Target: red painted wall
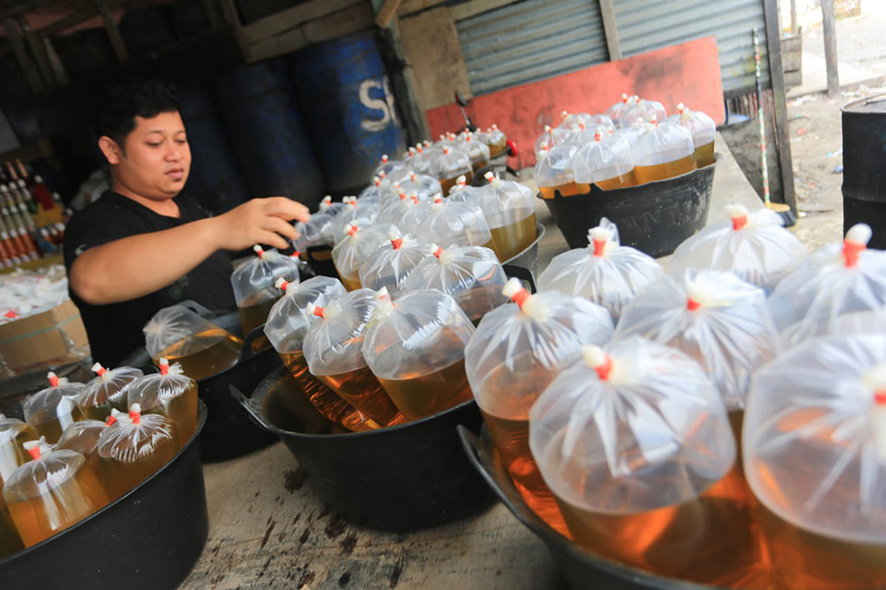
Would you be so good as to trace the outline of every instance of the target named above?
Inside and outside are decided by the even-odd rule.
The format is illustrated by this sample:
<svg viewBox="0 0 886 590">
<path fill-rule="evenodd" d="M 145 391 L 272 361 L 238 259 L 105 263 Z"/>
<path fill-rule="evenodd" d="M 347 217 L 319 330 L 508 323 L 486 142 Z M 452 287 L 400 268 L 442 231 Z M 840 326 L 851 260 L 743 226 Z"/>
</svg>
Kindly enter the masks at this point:
<svg viewBox="0 0 886 590">
<path fill-rule="evenodd" d="M 566 74 L 476 97 L 471 100 L 466 110 L 474 123 L 484 128 L 494 123 L 519 145 L 523 166 L 533 165 L 535 160 L 532 147 L 546 124 L 559 125 L 561 111 L 603 113 L 625 93 L 661 102 L 670 115 L 682 101 L 688 108 L 705 112 L 720 125 L 725 119 L 722 85 L 716 40 L 711 36 Z M 425 111 L 433 138 L 446 131 L 456 131 L 464 127 L 464 122 L 455 103 Z"/>
</svg>

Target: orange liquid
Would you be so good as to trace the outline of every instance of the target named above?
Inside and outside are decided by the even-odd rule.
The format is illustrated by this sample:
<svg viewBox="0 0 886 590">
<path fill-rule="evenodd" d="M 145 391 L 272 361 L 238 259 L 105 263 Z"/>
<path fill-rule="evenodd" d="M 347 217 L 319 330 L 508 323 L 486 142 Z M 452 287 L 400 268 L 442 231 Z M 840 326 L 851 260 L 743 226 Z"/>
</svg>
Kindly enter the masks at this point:
<svg viewBox="0 0 886 590">
<path fill-rule="evenodd" d="M 498 417 L 480 409 L 494 445 L 515 485 L 528 506 L 550 526 L 565 536 L 570 537 L 563 516 L 554 496 L 543 479 L 529 448 L 528 420 L 517 420 Z"/>
<path fill-rule="evenodd" d="M 34 428 L 30 426 L 26 426 L 13 438 L 7 440 L 0 445 L 0 491 L 2 491 L 2 483 L 6 481 L 19 466 L 31 460 L 30 456 L 21 445 L 25 442 L 33 440 L 37 440 L 39 436 Z"/>
<path fill-rule="evenodd" d="M 534 210 L 532 213 L 515 223 L 495 228 L 490 228 L 495 252 L 500 261 L 504 262 L 519 254 L 531 245 L 536 240 L 536 218 Z"/>
<path fill-rule="evenodd" d="M 448 195 L 451 188 L 456 185 L 459 176 L 462 175 L 458 175 L 452 178 L 440 180 L 440 183 L 442 188 L 442 192 L 444 195 Z M 474 170 L 463 175 L 466 177 L 466 184 L 469 185 L 471 184 L 473 178 L 473 174 Z"/>
<path fill-rule="evenodd" d="M 472 160 L 472 171 L 475 175 L 479 170 L 489 165 L 489 160 L 481 160 L 474 162 Z M 443 194 L 448 194 L 447 192 Z"/>
<path fill-rule="evenodd" d="M 24 546 L 19 535 L 10 518 L 4 510 L 0 510 L 0 558 L 13 553 L 23 548 Z"/>
<path fill-rule="evenodd" d="M 173 457 L 180 448 L 177 435 L 170 438 L 164 437 L 154 440 L 154 452 L 141 456 L 130 461 L 104 456 L 99 452 L 99 462 L 102 478 L 105 483 L 109 498 L 113 501 L 127 493 L 161 468 Z"/>
<path fill-rule="evenodd" d="M 358 432 L 380 427 L 373 422 L 367 423 L 357 410 L 309 372 L 307 363 L 302 352 L 298 351 L 290 353 L 279 353 L 283 363 L 318 412 L 334 423 L 339 424 L 351 431 Z M 287 396 L 282 396 L 285 404 Z"/>
<path fill-rule="evenodd" d="M 464 358 L 455 363 L 433 373 L 412 377 L 407 376 L 401 379 L 378 379 L 390 397 L 407 421 L 414 420 L 433 415 L 472 399 L 473 395 L 466 376 Z"/>
<path fill-rule="evenodd" d="M 280 297 L 276 297 L 250 305 L 248 301 L 241 302 L 243 306 L 238 305 L 238 312 L 244 337 L 250 333 L 255 328 L 266 322 L 271 308 Z M 270 344 L 266 337 L 262 336 L 253 341 L 252 348 L 256 351 L 264 349 Z"/>
<path fill-rule="evenodd" d="M 71 450 L 81 453 L 86 459 L 88 464 L 93 470 L 95 474 L 101 477 L 101 472 L 99 463 L 97 450 L 98 440 L 101 433 L 102 429 L 89 429 L 76 437 L 72 437 L 56 446 L 57 450 Z"/>
<path fill-rule="evenodd" d="M 186 445 L 196 431 L 197 421 L 198 397 L 196 385 L 192 385 L 183 394 L 167 400 L 154 407 L 141 409 L 143 414 L 157 414 L 167 417 L 175 426 L 179 437 L 179 441 L 182 447 Z"/>
<path fill-rule="evenodd" d="M 95 474 L 87 464 L 83 463 L 74 476 L 34 498 L 9 503 L 10 514 L 25 546 L 29 547 L 78 522 L 104 506 L 108 503 L 108 497 Z"/>
<path fill-rule="evenodd" d="M 507 145 L 505 141 L 501 143 L 489 144 L 488 145 L 490 152 L 490 159 L 495 157 L 499 155 L 507 150 Z"/>
<path fill-rule="evenodd" d="M 663 164 L 648 166 L 635 166 L 634 171 L 637 186 L 638 185 L 660 180 L 664 180 L 690 172 L 696 168 L 695 163 L 695 155 L 693 154 L 683 158 Z"/>
<path fill-rule="evenodd" d="M 662 575 L 719 587 L 764 589 L 771 587 L 771 563 L 763 547 L 761 528 L 754 522 L 748 500 L 743 503 L 726 499 L 732 492 L 724 493 L 720 488 L 734 489 L 743 483 L 737 473 L 732 472 L 696 499 L 686 503 L 634 514 L 618 515 L 589 512 L 557 498 L 566 524 L 575 541 L 596 554 Z M 746 495 L 751 492 L 745 484 Z"/>
<path fill-rule="evenodd" d="M 347 291 L 353 291 L 362 288 L 359 276 L 349 277 L 344 276 L 341 272 L 337 270 L 343 284 Z"/>
<path fill-rule="evenodd" d="M 555 198 L 555 192 L 559 192 L 563 197 L 572 196 L 589 192 L 586 190 L 580 190 L 579 186 L 587 187 L 589 185 L 578 185 L 574 182 L 568 183 L 551 187 L 539 187 L 541 194 L 544 199 L 551 199 Z"/>
<path fill-rule="evenodd" d="M 634 186 L 636 184 L 634 180 L 634 173 L 633 170 L 624 175 L 615 177 L 607 180 L 601 181 L 595 183 L 599 188 L 605 191 L 608 190 L 612 190 Z"/>
<path fill-rule="evenodd" d="M 694 154 L 697 169 L 713 164 L 715 160 L 714 151 L 714 142 L 713 142 L 697 147 Z"/>
<path fill-rule="evenodd" d="M 45 408 L 30 416 L 30 423 L 36 429 L 38 433 L 46 438 L 46 443 L 55 444 L 61 436 L 65 428 L 74 422 L 84 419 L 84 417 L 73 401 L 68 402 L 62 401 L 52 412 Z"/>
<path fill-rule="evenodd" d="M 368 367 L 362 368 L 335 375 L 317 375 L 319 379 L 357 409 L 364 415 L 382 426 L 389 426 L 400 423 L 405 419 L 391 400 L 378 380 Z"/>
<path fill-rule="evenodd" d="M 160 353 L 154 360 L 156 365 L 161 357 L 166 357 L 171 365 L 177 362 L 181 364 L 184 374 L 193 379 L 198 380 L 212 376 L 236 364 L 243 344 L 242 340 L 221 329 L 212 329 L 197 334 L 175 344 Z M 182 350 L 187 350 L 190 354 L 184 355 Z"/>
</svg>

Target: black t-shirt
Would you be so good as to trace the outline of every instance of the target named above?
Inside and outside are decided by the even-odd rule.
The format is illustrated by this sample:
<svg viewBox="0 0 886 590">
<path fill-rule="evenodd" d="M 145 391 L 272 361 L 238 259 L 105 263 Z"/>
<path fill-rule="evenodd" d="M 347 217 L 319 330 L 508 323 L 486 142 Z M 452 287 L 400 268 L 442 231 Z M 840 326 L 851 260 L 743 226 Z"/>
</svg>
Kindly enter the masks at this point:
<svg viewBox="0 0 886 590">
<path fill-rule="evenodd" d="M 83 301 L 71 290 L 71 298 L 80 310 L 90 343 L 93 359 L 105 366 L 115 367 L 131 353 L 145 344 L 142 329 L 158 310 L 188 300 L 195 301 L 211 310 L 233 309 L 235 304 L 231 283 L 232 266 L 227 251 L 218 251 L 177 281 L 154 293 L 128 301 L 105 305 L 92 305 Z M 85 250 L 130 236 L 173 228 L 210 216 L 195 201 L 182 193 L 174 199 L 180 210 L 180 218 L 163 216 L 126 197 L 107 190 L 99 199 L 73 216 L 66 227 L 64 245 L 65 266 L 69 273 L 74 260 Z M 148 267 L 143 272 L 152 272 Z"/>
</svg>

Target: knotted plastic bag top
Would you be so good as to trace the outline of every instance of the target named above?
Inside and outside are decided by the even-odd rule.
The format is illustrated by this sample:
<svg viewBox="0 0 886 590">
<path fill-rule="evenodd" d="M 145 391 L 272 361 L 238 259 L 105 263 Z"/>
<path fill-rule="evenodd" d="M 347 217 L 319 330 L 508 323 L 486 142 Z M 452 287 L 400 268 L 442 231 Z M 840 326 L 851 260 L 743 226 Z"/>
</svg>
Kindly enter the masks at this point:
<svg viewBox="0 0 886 590">
<path fill-rule="evenodd" d="M 120 367 L 109 370 L 97 363 L 91 368 L 98 375 L 88 382 L 85 386 L 78 401 L 78 406 L 83 414 L 89 418 L 104 421 L 109 417 L 113 408 L 124 413 L 128 408 L 127 398 L 129 390 L 133 383 L 144 375 L 140 369 L 129 367 Z"/>
<path fill-rule="evenodd" d="M 389 235 L 389 241 L 378 248 L 372 256 L 361 267 L 359 272 L 360 282 L 364 288 L 376 291 L 384 287 L 393 295 L 400 291 L 405 280 L 419 262 L 430 255 L 429 246 L 408 234 L 404 235 L 395 232 Z"/>
<path fill-rule="evenodd" d="M 325 307 L 330 301 L 344 296 L 347 292 L 339 280 L 323 276 L 319 276 L 295 285 L 289 285 L 284 282 L 278 282 L 278 285 L 286 294 L 272 307 L 263 331 L 277 352 L 283 354 L 301 351 L 303 342 L 309 328 L 318 318 L 312 314 L 307 314 L 306 309 L 308 303 Z"/>
<path fill-rule="evenodd" d="M 231 282 L 238 307 L 244 308 L 260 304 L 277 298 L 279 294 L 274 285 L 278 278 L 283 278 L 291 283 L 297 283 L 300 277 L 298 261 L 290 256 L 284 255 L 273 249 L 265 251 L 261 246 L 256 245 L 254 249 L 256 256 L 235 269 L 231 277 Z"/>
<path fill-rule="evenodd" d="M 205 349 L 226 338 L 233 338 L 228 332 L 189 309 L 180 305 L 175 305 L 159 310 L 145 326 L 143 330 L 146 340 L 146 350 L 152 359 L 157 359 L 161 356 L 173 356 L 177 358 L 188 356 Z M 166 353 L 172 346 L 176 346 L 175 355 L 167 355 Z M 117 408 L 124 412 L 128 408 Z"/>
<path fill-rule="evenodd" d="M 307 305 L 306 312 L 319 318 L 310 327 L 303 343 L 303 350 L 310 372 L 315 376 L 337 375 L 359 369 L 367 366 L 362 353 L 362 346 L 367 326 L 379 304 L 377 293 L 369 289 L 358 289 L 330 302 L 325 306 Z"/>
</svg>

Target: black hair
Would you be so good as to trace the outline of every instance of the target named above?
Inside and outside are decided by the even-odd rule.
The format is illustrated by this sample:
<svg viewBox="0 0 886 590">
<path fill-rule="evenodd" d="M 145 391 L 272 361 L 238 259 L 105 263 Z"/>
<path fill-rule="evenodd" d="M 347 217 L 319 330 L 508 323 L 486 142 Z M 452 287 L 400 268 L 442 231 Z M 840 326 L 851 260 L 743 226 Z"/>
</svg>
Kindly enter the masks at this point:
<svg viewBox="0 0 886 590">
<path fill-rule="evenodd" d="M 135 117 L 151 118 L 166 112 L 179 112 L 180 108 L 175 95 L 175 88 L 172 83 L 158 80 L 128 80 L 109 85 L 104 88 L 97 102 L 97 111 L 95 116 L 96 128 L 99 137 L 106 136 L 112 139 L 123 149 L 125 139 L 136 127 Z"/>
</svg>

